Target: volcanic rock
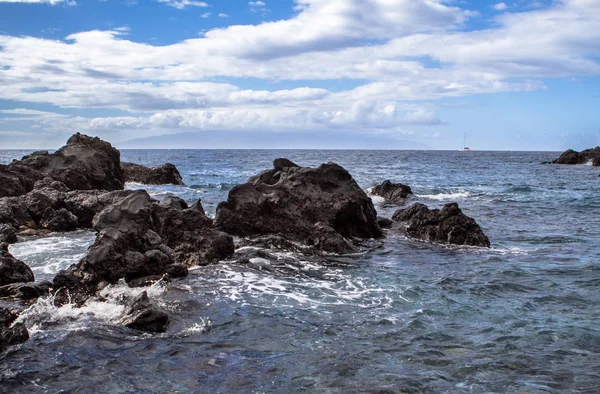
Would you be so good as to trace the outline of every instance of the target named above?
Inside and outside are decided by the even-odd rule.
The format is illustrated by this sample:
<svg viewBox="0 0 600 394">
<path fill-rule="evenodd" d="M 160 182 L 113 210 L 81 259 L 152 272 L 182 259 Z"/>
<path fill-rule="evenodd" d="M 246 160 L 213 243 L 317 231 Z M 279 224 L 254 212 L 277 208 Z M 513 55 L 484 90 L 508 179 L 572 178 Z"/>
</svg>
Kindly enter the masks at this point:
<svg viewBox="0 0 600 394">
<path fill-rule="evenodd" d="M 30 268 L 23 262 L 13 257 L 9 252 L 7 243 L 2 243 L 0 246 L 0 286 L 20 282 L 30 282 L 34 281 L 34 276 Z"/>
<path fill-rule="evenodd" d="M 371 193 L 378 196 L 382 197 L 387 201 L 393 203 L 400 204 L 404 203 L 406 199 L 409 195 L 413 195 L 412 191 L 410 187 L 406 185 L 398 183 L 393 183 L 386 179 L 382 184 L 376 186 L 372 189 Z"/>
<path fill-rule="evenodd" d="M 478 224 L 471 218 L 463 214 L 457 203 L 451 203 L 447 204 L 441 209 L 435 209 L 431 210 L 423 204 L 417 203 L 405 209 L 396 210 L 391 220 L 398 222 L 404 226 L 404 230 L 408 236 L 430 242 L 445 244 L 467 245 L 483 247 L 490 247 L 490 242 L 487 236 L 483 232 Z"/>
<path fill-rule="evenodd" d="M 5 242 L 9 244 L 18 242 L 17 241 L 17 237 L 15 228 L 11 225 L 2 223 L 1 225 L 0 223 L 0 243 L 4 243 Z"/>
<path fill-rule="evenodd" d="M 149 299 L 146 290 L 139 295 L 132 299 L 129 303 L 123 319 L 123 324 L 127 327 L 143 331 L 159 333 L 161 332 L 165 332 L 169 323 L 169 318 L 168 314 L 152 305 Z"/>
<path fill-rule="evenodd" d="M 13 308 L 8 307 L 4 305 L 0 305 L 0 352 L 6 350 L 9 346 L 22 343 L 29 339 L 29 334 L 24 324 L 20 322 L 13 325 L 13 323 L 21 312 Z"/>
<path fill-rule="evenodd" d="M 156 167 L 151 168 L 138 164 L 125 162 L 121 162 L 121 167 L 123 171 L 125 182 L 136 182 L 151 185 L 171 184 L 178 185 L 183 185 L 182 177 L 175 165 L 169 163 Z"/>
<path fill-rule="evenodd" d="M 269 234 L 277 234 L 294 241 L 317 247 L 321 251 L 340 253 L 354 251 L 352 244 L 345 241 L 354 238 L 378 238 L 382 236 L 382 232 L 377 222 L 377 215 L 371 200 L 358 185 L 344 168 L 334 163 L 323 164 L 317 168 L 298 167 L 287 159 L 276 159 L 273 168 L 251 178 L 246 184 L 236 186 L 229 191 L 228 201 L 218 204 L 215 225 L 220 229 L 228 233 L 240 236 L 255 236 Z"/>
<path fill-rule="evenodd" d="M 585 164 L 590 163 L 594 166 L 600 166 L 600 146 L 590 149 L 584 150 L 580 152 L 575 151 L 570 149 L 566 151 L 557 159 L 556 159 L 550 163 L 555 164 Z"/>
<path fill-rule="evenodd" d="M 175 197 L 167 197 L 158 204 L 154 204 L 153 211 L 154 230 L 161 236 L 166 245 L 172 249 L 174 258 L 176 262 L 187 266 L 206 265 L 223 259 L 234 253 L 234 247 L 233 238 L 228 234 L 213 228 L 212 220 L 206 216 L 200 202 L 195 203 L 191 208 L 187 208 L 187 204 Z"/>
</svg>

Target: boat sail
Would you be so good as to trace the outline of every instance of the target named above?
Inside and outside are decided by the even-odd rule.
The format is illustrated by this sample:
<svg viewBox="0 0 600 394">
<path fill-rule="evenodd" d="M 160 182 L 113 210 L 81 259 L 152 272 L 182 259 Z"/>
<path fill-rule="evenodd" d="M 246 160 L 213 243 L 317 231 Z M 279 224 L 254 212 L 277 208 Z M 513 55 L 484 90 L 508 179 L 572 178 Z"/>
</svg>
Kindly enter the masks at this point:
<svg viewBox="0 0 600 394">
<path fill-rule="evenodd" d="M 465 133 L 464 136 L 463 143 L 461 151 L 467 152 L 471 152 L 473 150 L 468 147 L 467 148 L 466 141 L 467 133 Z"/>
</svg>

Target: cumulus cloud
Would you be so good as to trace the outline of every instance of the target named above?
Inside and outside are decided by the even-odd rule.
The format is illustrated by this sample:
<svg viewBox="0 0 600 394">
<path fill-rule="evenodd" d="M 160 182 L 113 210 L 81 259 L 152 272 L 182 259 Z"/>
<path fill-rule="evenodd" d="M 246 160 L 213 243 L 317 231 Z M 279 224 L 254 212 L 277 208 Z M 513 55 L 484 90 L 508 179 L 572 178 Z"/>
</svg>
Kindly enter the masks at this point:
<svg viewBox="0 0 600 394">
<path fill-rule="evenodd" d="M 471 31 L 460 28 L 473 12 L 438 0 L 296 0 L 298 13 L 287 20 L 209 30 L 203 38 L 193 38 L 169 45 L 155 46 L 126 39 L 126 29 L 80 32 L 59 40 L 0 35 L 0 98 L 25 102 L 49 103 L 62 108 L 106 108 L 127 111 L 132 116 L 90 118 L 28 113 L 0 113 L 4 123 L 16 122 L 15 117 L 26 117 L 39 128 L 57 130 L 125 130 L 136 131 L 182 129 L 229 129 L 292 130 L 334 128 L 374 131 L 398 130 L 407 126 L 440 126 L 446 123 L 437 115 L 435 99 L 487 93 L 545 89 L 543 78 L 600 75 L 600 3 L 594 0 L 563 0 L 543 9 L 499 14 L 491 28 Z M 262 85 L 271 89 L 243 89 L 227 81 L 231 78 L 252 78 L 274 83 Z M 332 80 L 343 81 L 347 88 L 335 91 L 328 89 Z M 161 0 L 170 5 L 177 3 L 183 8 L 203 2 Z M 276 88 L 281 80 L 299 88 Z"/>
<path fill-rule="evenodd" d="M 500 2 L 493 5 L 492 6 L 493 9 L 499 11 L 503 11 L 507 9 L 508 7 L 505 2 Z"/>
</svg>

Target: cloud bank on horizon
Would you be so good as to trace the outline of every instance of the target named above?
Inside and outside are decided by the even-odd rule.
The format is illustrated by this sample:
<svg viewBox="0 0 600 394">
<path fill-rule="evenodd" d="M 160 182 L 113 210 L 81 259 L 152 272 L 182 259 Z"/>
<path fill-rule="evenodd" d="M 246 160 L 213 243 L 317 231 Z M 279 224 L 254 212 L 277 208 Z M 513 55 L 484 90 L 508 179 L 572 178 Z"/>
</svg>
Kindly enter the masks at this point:
<svg viewBox="0 0 600 394">
<path fill-rule="evenodd" d="M 179 0 L 128 1 L 0 0 L 0 14 L 5 16 L 0 29 L 0 148 L 30 148 L 62 145 L 67 136 L 78 131 L 116 142 L 186 132 L 201 132 L 294 133 L 333 133 L 357 140 L 385 136 L 387 148 L 396 140 L 412 140 L 436 148 L 456 148 L 465 132 L 483 149 L 560 149 L 565 145 L 600 144 L 600 122 L 594 109 L 600 102 L 600 0 L 527 1 L 385 0 L 305 0 L 230 2 Z M 63 24 L 50 26 L 43 14 L 61 15 Z M 22 30 L 29 21 L 31 28 Z"/>
</svg>

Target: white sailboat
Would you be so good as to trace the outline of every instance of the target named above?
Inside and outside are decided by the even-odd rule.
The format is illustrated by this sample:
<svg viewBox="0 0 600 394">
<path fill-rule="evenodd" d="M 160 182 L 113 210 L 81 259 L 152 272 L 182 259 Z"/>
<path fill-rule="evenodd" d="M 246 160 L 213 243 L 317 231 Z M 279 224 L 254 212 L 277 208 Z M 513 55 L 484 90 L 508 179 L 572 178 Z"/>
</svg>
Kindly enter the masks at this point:
<svg viewBox="0 0 600 394">
<path fill-rule="evenodd" d="M 473 150 L 468 147 L 467 148 L 466 141 L 467 133 L 464 134 L 463 145 L 463 149 L 462 147 L 461 151 L 466 152 L 470 152 Z"/>
</svg>

